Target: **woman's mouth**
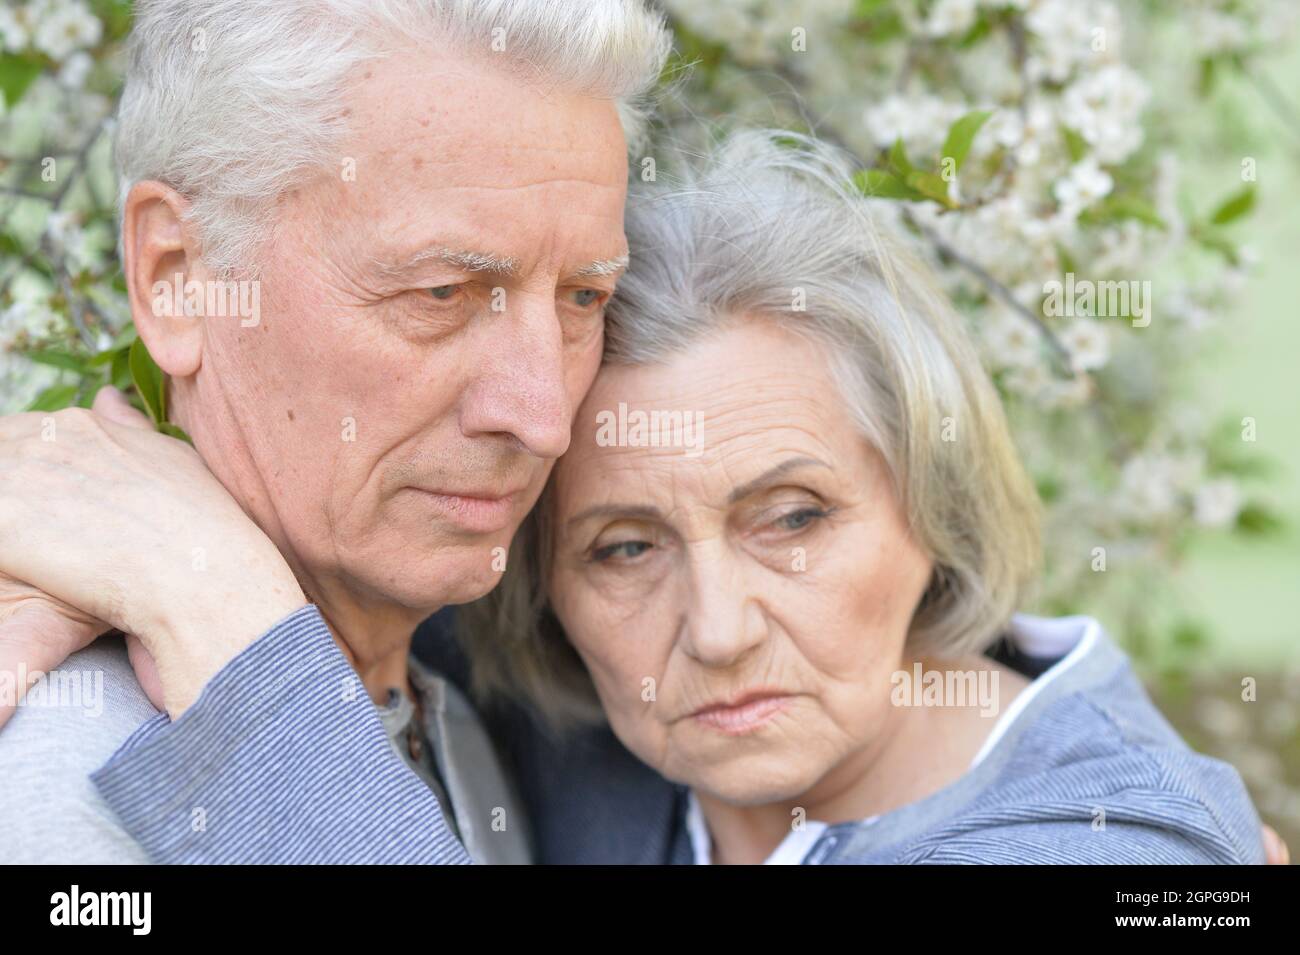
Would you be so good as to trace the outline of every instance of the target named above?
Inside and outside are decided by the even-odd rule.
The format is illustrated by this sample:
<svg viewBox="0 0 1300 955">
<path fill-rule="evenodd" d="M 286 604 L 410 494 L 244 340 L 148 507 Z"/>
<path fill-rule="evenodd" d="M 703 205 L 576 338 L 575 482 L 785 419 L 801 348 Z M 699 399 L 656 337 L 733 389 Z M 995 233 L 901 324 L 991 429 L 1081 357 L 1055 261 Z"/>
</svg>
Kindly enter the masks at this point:
<svg viewBox="0 0 1300 955">
<path fill-rule="evenodd" d="M 750 694 L 733 703 L 712 704 L 694 712 L 691 717 L 699 724 L 727 735 L 742 735 L 756 731 L 765 725 L 794 698 L 786 693 L 764 691 Z"/>
</svg>

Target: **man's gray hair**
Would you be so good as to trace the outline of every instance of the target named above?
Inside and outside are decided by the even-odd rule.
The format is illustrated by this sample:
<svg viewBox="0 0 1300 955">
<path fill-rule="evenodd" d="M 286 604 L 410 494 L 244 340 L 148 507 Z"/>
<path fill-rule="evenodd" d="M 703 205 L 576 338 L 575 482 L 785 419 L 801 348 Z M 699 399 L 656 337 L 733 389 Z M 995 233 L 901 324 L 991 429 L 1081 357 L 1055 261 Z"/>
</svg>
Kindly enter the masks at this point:
<svg viewBox="0 0 1300 955">
<path fill-rule="evenodd" d="M 935 564 L 933 576 L 910 624 L 909 650 L 952 658 L 988 648 L 1024 598 L 1038 568 L 1040 504 L 1010 437 L 1001 403 L 960 318 L 925 266 L 873 222 L 870 203 L 850 185 L 854 166 L 837 149 L 790 132 L 741 131 L 684 163 L 673 184 L 633 189 L 625 220 L 632 261 L 607 310 L 605 362 L 636 365 L 664 362 L 728 323 L 756 318 L 781 323 L 818 343 L 844 399 L 844 412 L 885 461 L 913 536 Z M 546 491 L 513 542 L 503 581 L 493 593 L 460 611 L 461 637 L 472 657 L 476 694 L 485 702 L 498 690 L 529 701 L 556 726 L 600 716 L 590 682 L 547 605 L 551 503 Z"/>
<path fill-rule="evenodd" d="M 497 57 L 523 75 L 616 101 L 630 150 L 641 146 L 652 92 L 672 44 L 662 18 L 641 0 L 136 0 L 114 151 L 119 180 L 119 207 L 136 181 L 154 179 L 171 186 L 191 201 L 190 217 L 198 227 L 205 263 L 220 274 L 255 268 L 254 254 L 265 236 L 268 206 L 306 175 L 338 162 L 333 152 L 344 130 L 345 85 L 356 65 L 407 45 L 436 40 Z"/>
</svg>

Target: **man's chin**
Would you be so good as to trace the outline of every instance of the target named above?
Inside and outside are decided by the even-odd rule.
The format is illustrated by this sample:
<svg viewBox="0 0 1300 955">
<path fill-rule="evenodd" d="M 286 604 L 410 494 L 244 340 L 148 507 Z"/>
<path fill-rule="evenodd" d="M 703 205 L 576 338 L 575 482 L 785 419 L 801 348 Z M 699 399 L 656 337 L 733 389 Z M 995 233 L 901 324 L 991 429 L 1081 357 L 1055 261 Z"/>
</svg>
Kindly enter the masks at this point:
<svg viewBox="0 0 1300 955">
<path fill-rule="evenodd" d="M 441 559 L 430 561 L 413 561 L 389 574 L 374 578 L 372 571 L 370 586 L 385 598 L 399 605 L 431 612 L 445 606 L 471 602 L 489 593 L 500 582 L 505 564 L 505 545 L 501 545 L 495 558 L 491 552 L 492 548 L 484 549 L 485 556 L 476 548 L 447 554 Z"/>
</svg>

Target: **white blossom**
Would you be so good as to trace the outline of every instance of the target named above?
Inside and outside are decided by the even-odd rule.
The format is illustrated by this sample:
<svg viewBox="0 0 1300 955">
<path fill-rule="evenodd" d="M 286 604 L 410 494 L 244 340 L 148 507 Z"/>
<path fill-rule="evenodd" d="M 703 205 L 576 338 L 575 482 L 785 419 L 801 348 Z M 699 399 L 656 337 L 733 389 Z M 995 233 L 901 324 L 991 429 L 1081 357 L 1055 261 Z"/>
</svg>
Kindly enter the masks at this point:
<svg viewBox="0 0 1300 955">
<path fill-rule="evenodd" d="M 1088 157 L 1074 165 L 1067 176 L 1056 183 L 1053 190 L 1056 197 L 1063 207 L 1076 214 L 1109 194 L 1113 186 L 1113 178 L 1101 168 L 1095 158 Z"/>
<path fill-rule="evenodd" d="M 932 36 L 939 37 L 965 34 L 974 24 L 977 13 L 977 0 L 939 0 L 932 9 L 925 23 L 925 31 Z"/>
<path fill-rule="evenodd" d="M 72 89 L 79 89 L 83 86 L 93 67 L 94 62 L 91 56 L 84 51 L 77 51 L 67 58 L 60 69 L 58 75 L 58 82 L 65 87 Z"/>
<path fill-rule="evenodd" d="M 1223 479 L 1206 482 L 1196 490 L 1193 501 L 1193 517 L 1198 525 L 1213 528 L 1220 528 L 1232 525 L 1236 520 L 1242 505 L 1241 491 L 1235 481 Z"/>
<path fill-rule="evenodd" d="M 1084 318 L 1075 320 L 1060 334 L 1060 340 L 1069 353 L 1072 366 L 1079 371 L 1091 370 L 1103 367 L 1110 358 L 1109 338 L 1106 326 L 1097 320 Z"/>
<path fill-rule="evenodd" d="M 0 7 L 0 37 L 3 41 L 3 48 L 11 52 L 23 51 L 30 45 L 33 32 L 36 26 L 40 3 L 33 2 L 28 4 Z"/>
<path fill-rule="evenodd" d="M 61 61 L 77 50 L 95 46 L 102 34 L 102 24 L 81 0 L 63 0 L 45 10 L 35 31 L 33 39 L 36 47 L 57 61 Z"/>
<path fill-rule="evenodd" d="M 1151 94 L 1147 85 L 1134 71 L 1121 64 L 1110 64 L 1097 71 L 1085 74 L 1069 86 L 1062 94 L 1060 108 L 1062 122 L 1079 133 L 1087 142 L 1099 161 L 1108 164 L 1121 163 L 1140 147 L 1143 139 L 1140 116 Z"/>
<path fill-rule="evenodd" d="M 1156 522 L 1177 515 L 1185 496 L 1200 478 L 1204 463 L 1204 452 L 1187 452 L 1179 454 L 1151 452 L 1137 455 L 1126 461 L 1121 471 L 1118 498 L 1118 507 L 1136 519 L 1151 522 Z"/>
<path fill-rule="evenodd" d="M 1039 332 L 1021 318 L 1004 312 L 999 314 L 997 318 L 982 328 L 981 335 L 985 349 L 996 367 L 1023 367 L 1038 364 L 1041 359 Z"/>
</svg>

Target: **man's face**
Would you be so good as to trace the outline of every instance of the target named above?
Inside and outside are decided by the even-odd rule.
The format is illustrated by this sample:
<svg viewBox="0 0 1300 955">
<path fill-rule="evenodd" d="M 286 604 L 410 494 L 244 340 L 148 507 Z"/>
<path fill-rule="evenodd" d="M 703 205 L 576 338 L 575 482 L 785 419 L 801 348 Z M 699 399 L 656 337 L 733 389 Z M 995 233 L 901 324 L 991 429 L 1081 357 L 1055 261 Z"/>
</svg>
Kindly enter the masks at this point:
<svg viewBox="0 0 1300 955">
<path fill-rule="evenodd" d="M 340 109 L 350 127 L 338 169 L 283 197 L 264 262 L 259 326 L 207 322 L 197 415 L 220 400 L 241 434 L 268 500 L 240 500 L 309 578 L 339 582 L 364 598 L 422 608 L 474 599 L 497 583 L 503 552 L 569 440 L 572 415 L 594 378 L 601 357 L 604 307 L 626 254 L 623 219 L 627 165 L 622 132 L 613 102 L 529 85 L 490 61 L 426 52 L 394 56 L 365 66 Z"/>
</svg>

